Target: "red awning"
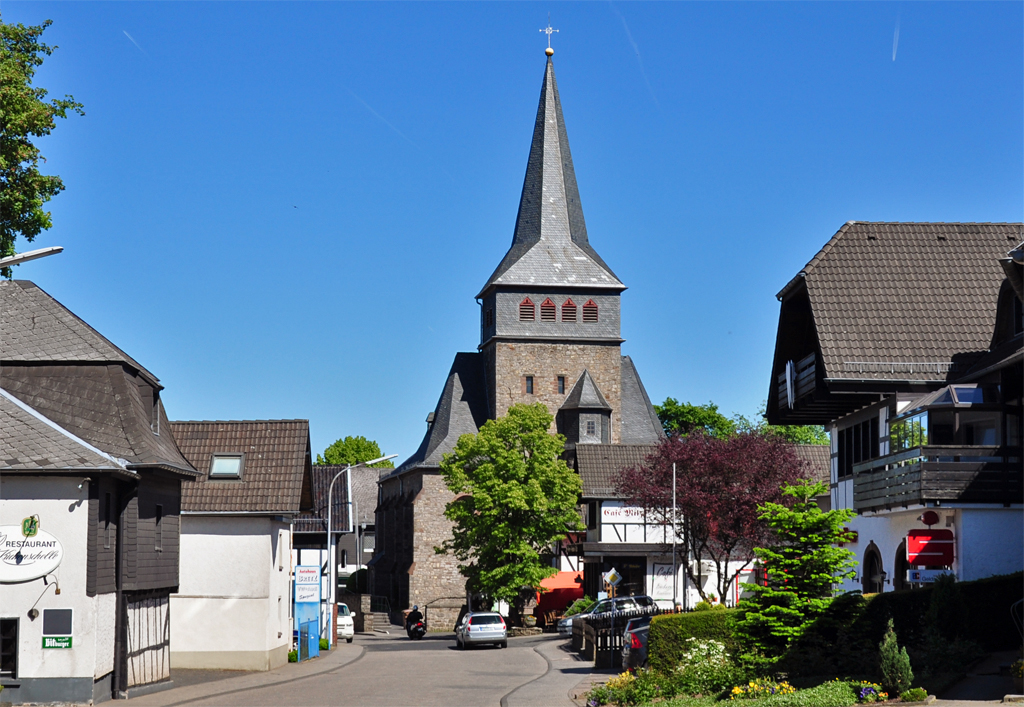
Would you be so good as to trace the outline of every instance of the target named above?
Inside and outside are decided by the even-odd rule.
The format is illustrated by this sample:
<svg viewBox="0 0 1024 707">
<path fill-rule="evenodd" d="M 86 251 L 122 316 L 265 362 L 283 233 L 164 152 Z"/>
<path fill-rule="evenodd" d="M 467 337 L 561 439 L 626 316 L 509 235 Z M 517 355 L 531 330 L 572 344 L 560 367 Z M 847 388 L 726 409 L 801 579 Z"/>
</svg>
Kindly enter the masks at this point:
<svg viewBox="0 0 1024 707">
<path fill-rule="evenodd" d="M 583 578 L 581 572 L 564 571 L 545 579 L 541 581 L 541 590 L 570 589 L 576 589 L 582 587 Z"/>
</svg>

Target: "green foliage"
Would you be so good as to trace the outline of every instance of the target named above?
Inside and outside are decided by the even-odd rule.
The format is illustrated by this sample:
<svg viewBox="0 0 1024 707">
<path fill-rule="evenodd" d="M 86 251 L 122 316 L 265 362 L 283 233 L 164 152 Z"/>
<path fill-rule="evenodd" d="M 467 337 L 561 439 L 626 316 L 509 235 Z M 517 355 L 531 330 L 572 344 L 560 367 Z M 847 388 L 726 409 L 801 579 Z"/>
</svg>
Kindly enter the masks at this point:
<svg viewBox="0 0 1024 707">
<path fill-rule="evenodd" d="M 648 657 L 649 665 L 656 670 L 670 674 L 681 663 L 689 645 L 688 639 L 715 640 L 721 642 L 730 651 L 735 651 L 734 623 L 737 612 L 732 610 L 660 615 L 652 619 L 649 630 Z"/>
<path fill-rule="evenodd" d="M 56 126 L 55 118 L 66 118 L 69 110 L 84 116 L 83 106 L 68 95 L 63 99 L 45 100 L 49 92 L 33 84 L 34 72 L 56 48 L 41 42 L 41 34 L 52 23 L 48 20 L 38 26 L 0 23 L 0 258 L 15 254 L 15 241 L 19 235 L 31 242 L 41 231 L 52 227 L 51 214 L 43 209 L 43 205 L 65 188 L 60 177 L 40 174 L 39 164 L 45 160 L 31 139 L 49 135 Z M 10 267 L 0 269 L 0 276 L 11 277 Z"/>
<path fill-rule="evenodd" d="M 705 694 L 719 693 L 743 678 L 743 674 L 733 663 L 724 643 L 716 640 L 689 638 L 684 642 L 678 665 L 671 674 L 671 694 Z"/>
<path fill-rule="evenodd" d="M 298 662 L 298 650 L 292 650 L 288 652 L 288 663 L 294 663 Z"/>
<path fill-rule="evenodd" d="M 328 650 L 329 648 L 329 644 L 328 639 L 322 637 L 319 641 L 319 646 L 320 650 Z"/>
<path fill-rule="evenodd" d="M 653 406 L 667 434 L 678 434 L 684 436 L 696 430 L 702 430 L 709 435 L 721 439 L 726 439 L 736 433 L 736 426 L 734 422 L 718 411 L 718 406 L 711 401 L 704 405 L 695 405 L 688 403 L 679 403 L 676 399 L 669 397 L 662 404 Z"/>
<path fill-rule="evenodd" d="M 857 704 L 856 687 L 859 683 L 835 680 L 806 689 L 754 699 L 745 699 L 738 703 L 744 707 L 850 707 Z M 681 698 L 658 703 L 658 707 L 711 707 L 717 702 L 714 696 L 696 699 Z M 726 700 L 722 701 L 737 704 L 738 700 Z"/>
<path fill-rule="evenodd" d="M 967 608 L 955 576 L 951 574 L 946 574 L 939 577 L 933 584 L 931 588 L 931 597 L 928 610 L 925 616 L 926 624 L 931 627 L 943 638 L 952 641 L 962 637 L 966 634 L 966 622 Z"/>
<path fill-rule="evenodd" d="M 693 610 L 698 612 L 703 611 L 709 611 L 712 609 L 712 605 L 709 601 L 703 600 L 695 605 Z"/>
<path fill-rule="evenodd" d="M 767 571 L 768 585 L 745 584 L 744 588 L 753 592 L 755 597 L 740 604 L 746 615 L 738 626 L 752 648 L 766 656 L 779 656 L 817 618 L 822 614 L 832 601 L 833 586 L 843 578 L 852 577 L 854 564 L 852 551 L 835 546 L 846 539 L 845 525 L 855 513 L 851 510 L 843 509 L 823 512 L 813 498 L 827 491 L 827 485 L 808 481 L 783 486 L 783 495 L 794 499 L 789 506 L 773 503 L 761 506 L 761 517 L 773 531 L 774 541 L 770 547 L 756 548 L 754 552 Z"/>
<path fill-rule="evenodd" d="M 564 616 L 570 616 L 581 613 L 588 610 L 597 603 L 596 601 L 585 595 L 572 603 L 564 612 Z"/>
<path fill-rule="evenodd" d="M 351 574 L 346 581 L 346 591 L 353 594 L 368 594 L 368 589 L 367 570 L 363 568 Z"/>
<path fill-rule="evenodd" d="M 323 456 L 317 454 L 316 465 L 353 465 L 383 456 L 377 442 L 369 440 L 362 436 L 348 436 L 336 441 L 325 449 Z M 386 460 L 369 466 L 376 468 L 393 468 L 392 460 Z"/>
<path fill-rule="evenodd" d="M 598 705 L 612 704 L 629 706 L 649 703 L 661 693 L 661 677 L 649 670 L 639 670 L 635 674 L 626 672 L 611 678 L 603 685 L 597 686 L 588 693 L 588 701 Z"/>
<path fill-rule="evenodd" d="M 756 422 L 741 415 L 734 416 L 733 421 L 738 432 L 748 432 L 755 431 L 779 436 L 794 444 L 805 445 L 827 445 L 830 441 L 824 426 L 816 425 L 801 426 L 797 425 L 770 425 L 765 419 L 766 406 L 763 402 L 755 418 Z"/>
<path fill-rule="evenodd" d="M 759 678 L 733 687 L 729 694 L 730 700 L 753 700 L 765 698 L 777 695 L 784 695 L 796 693 L 796 688 L 784 681 L 778 682 L 769 678 Z"/>
<path fill-rule="evenodd" d="M 917 702 L 924 701 L 928 696 L 928 692 L 921 688 L 912 688 L 901 693 L 899 697 L 902 702 Z"/>
<path fill-rule="evenodd" d="M 914 677 L 909 658 L 905 647 L 899 648 L 892 621 L 890 620 L 884 637 L 879 646 L 880 667 L 882 678 L 882 684 L 887 692 L 894 694 L 910 689 Z"/>
<path fill-rule="evenodd" d="M 447 486 L 457 497 L 446 506 L 445 517 L 454 522 L 451 536 L 436 552 L 453 554 L 460 562 L 460 572 L 466 577 L 469 590 L 514 604 L 519 600 L 524 587 L 538 587 L 543 579 L 557 571 L 541 558 L 553 543 L 566 537 L 566 533 L 584 529 L 576 506 L 582 489 L 580 478 L 562 459 L 565 437 L 548 433 L 553 418 L 542 403 L 531 405 L 513 405 L 504 417 L 487 421 L 476 435 L 461 435 L 452 453 L 445 455 L 441 463 L 441 472 Z"/>
<path fill-rule="evenodd" d="M 881 685 L 873 682 L 861 682 L 854 686 L 857 694 L 858 703 L 865 704 L 888 701 L 889 694 L 882 689 Z"/>
</svg>

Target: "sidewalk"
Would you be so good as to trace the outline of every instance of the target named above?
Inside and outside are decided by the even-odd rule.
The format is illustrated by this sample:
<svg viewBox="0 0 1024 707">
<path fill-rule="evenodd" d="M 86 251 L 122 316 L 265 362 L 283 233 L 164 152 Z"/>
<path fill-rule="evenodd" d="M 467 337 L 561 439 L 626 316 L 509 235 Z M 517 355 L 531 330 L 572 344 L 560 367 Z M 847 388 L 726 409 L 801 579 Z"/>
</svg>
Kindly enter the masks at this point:
<svg viewBox="0 0 1024 707">
<path fill-rule="evenodd" d="M 615 671 L 595 671 L 592 662 L 584 660 L 570 650 L 570 644 L 565 638 L 552 636 L 550 640 L 545 641 L 532 649 L 548 663 L 547 672 L 539 678 L 519 687 L 501 700 L 501 707 L 576 707 L 583 704 L 582 694 L 589 690 L 593 682 L 602 682 Z"/>
<path fill-rule="evenodd" d="M 944 691 L 933 704 L 936 707 L 975 707 L 986 704 L 999 704 L 1004 696 L 1016 693 L 1011 677 L 999 675 L 999 665 L 1012 662 L 1016 659 L 1017 651 L 994 652 L 974 666 L 964 679 Z"/>
<path fill-rule="evenodd" d="M 189 671 L 185 679 L 188 684 L 127 700 L 131 705 L 168 707 L 205 699 L 213 696 L 307 679 L 335 671 L 361 658 L 366 650 L 361 646 L 345 643 L 328 652 L 322 651 L 319 658 L 300 663 L 290 663 L 272 671 L 262 672 L 241 672 L 231 677 L 225 677 L 226 671 Z M 209 672 L 206 676 L 200 674 Z"/>
</svg>

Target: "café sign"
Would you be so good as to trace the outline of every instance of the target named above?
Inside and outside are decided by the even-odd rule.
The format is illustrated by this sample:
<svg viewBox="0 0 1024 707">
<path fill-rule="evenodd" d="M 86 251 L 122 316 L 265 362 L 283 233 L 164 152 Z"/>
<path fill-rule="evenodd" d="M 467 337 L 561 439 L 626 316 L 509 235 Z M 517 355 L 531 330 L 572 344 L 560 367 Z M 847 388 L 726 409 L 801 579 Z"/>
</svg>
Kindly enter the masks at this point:
<svg viewBox="0 0 1024 707">
<path fill-rule="evenodd" d="M 11 526 L 0 526 L 0 583 L 15 583 L 28 581 L 40 578 L 54 571 L 60 564 L 63 558 L 63 549 L 61 544 L 52 534 L 37 528 L 34 535 L 25 538 L 21 524 Z"/>
</svg>

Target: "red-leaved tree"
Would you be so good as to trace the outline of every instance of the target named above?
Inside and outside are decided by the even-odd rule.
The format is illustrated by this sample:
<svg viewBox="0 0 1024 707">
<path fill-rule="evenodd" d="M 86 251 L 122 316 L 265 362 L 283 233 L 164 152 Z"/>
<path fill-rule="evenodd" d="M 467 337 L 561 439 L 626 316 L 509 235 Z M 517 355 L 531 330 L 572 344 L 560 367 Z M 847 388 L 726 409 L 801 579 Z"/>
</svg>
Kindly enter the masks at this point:
<svg viewBox="0 0 1024 707">
<path fill-rule="evenodd" d="M 623 470 L 617 484 L 618 492 L 633 505 L 644 508 L 650 521 L 671 523 L 673 462 L 676 466 L 677 540 L 687 556 L 697 560 L 710 559 L 716 566 L 718 596 L 724 598 L 738 575 L 754 562 L 753 548 L 768 540 L 768 528 L 759 518 L 758 507 L 766 502 L 782 502 L 781 485 L 807 475 L 804 462 L 797 457 L 790 442 L 779 436 L 750 430 L 722 440 L 696 431 L 685 437 L 674 436 L 664 440 L 642 466 Z M 708 598 L 690 562 L 683 562 L 687 573 L 704 600 Z"/>
</svg>

